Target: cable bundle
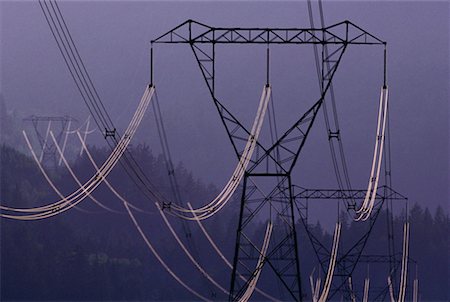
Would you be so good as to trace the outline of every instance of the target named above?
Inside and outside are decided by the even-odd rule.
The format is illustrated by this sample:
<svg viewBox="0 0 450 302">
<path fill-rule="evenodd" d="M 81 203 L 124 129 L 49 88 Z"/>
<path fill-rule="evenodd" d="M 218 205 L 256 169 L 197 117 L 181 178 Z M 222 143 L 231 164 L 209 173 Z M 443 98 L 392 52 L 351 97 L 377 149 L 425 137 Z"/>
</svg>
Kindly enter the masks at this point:
<svg viewBox="0 0 450 302">
<path fill-rule="evenodd" d="M 106 185 L 116 197 L 124 203 L 125 203 L 135 210 L 139 212 L 149 214 L 153 214 L 154 213 L 150 212 L 140 209 L 142 208 L 137 207 L 128 201 L 111 185 L 109 181 L 108 181 L 105 177 L 104 182 Z M 80 136 L 82 135 L 78 132 L 77 131 L 77 135 L 82 145 L 82 151 L 86 152 L 87 156 L 94 168 L 97 172 L 99 171 L 99 167 L 98 166 L 95 162 L 93 158 L 86 145 L 85 140 Z"/>
<path fill-rule="evenodd" d="M 405 301 L 405 297 L 407 284 L 407 277 L 408 265 L 409 255 L 408 257 L 409 249 L 409 242 L 410 226 L 408 221 L 404 225 L 403 249 L 402 262 L 401 278 L 400 283 L 400 287 L 398 299 L 398 302 L 403 302 Z"/>
<path fill-rule="evenodd" d="M 352 279 L 353 278 L 349 277 L 348 280 L 350 292 L 351 300 L 352 302 L 356 302 L 356 298 L 355 294 L 353 290 Z"/>
<path fill-rule="evenodd" d="M 314 281 L 313 275 L 314 275 L 315 268 L 314 268 L 309 277 L 310 283 L 312 300 L 313 302 L 317 302 L 319 296 L 321 280 L 320 276 L 319 275 L 315 282 Z"/>
<path fill-rule="evenodd" d="M 147 87 L 137 109 L 124 134 L 117 145 L 97 173 L 90 178 L 86 183 L 77 190 L 67 196 L 61 196 L 60 200 L 49 205 L 38 207 L 25 209 L 0 206 L 0 210 L 18 213 L 14 215 L 1 213 L 1 217 L 22 220 L 33 220 L 42 219 L 54 216 L 63 212 L 77 205 L 92 193 L 104 180 L 118 162 L 126 150 L 137 129 L 143 118 L 145 112 L 152 98 L 154 91 L 154 87 Z M 43 168 L 38 159 L 25 132 L 23 132 L 26 141 L 39 168 L 49 183 L 51 183 L 50 179 Z M 27 213 L 35 213 L 33 214 L 25 214 Z"/>
<path fill-rule="evenodd" d="M 313 276 L 312 278 L 313 272 L 310 276 L 310 280 L 312 293 L 313 302 L 324 302 L 327 300 L 333 277 L 335 268 L 340 238 L 341 228 L 341 224 L 339 221 L 335 226 L 332 249 L 331 252 L 329 265 L 324 285 L 322 292 L 319 297 L 321 279 L 317 279 L 314 287 Z"/>
<path fill-rule="evenodd" d="M 61 158 L 72 177 L 81 189 L 82 185 L 83 186 L 78 178 L 75 174 L 67 160 L 64 155 L 61 149 L 56 142 L 52 132 L 51 131 L 52 138 L 55 144 L 57 150 Z M 107 186 L 113 193 L 117 197 L 124 202 L 128 203 L 130 207 L 140 212 L 145 213 L 150 213 L 139 208 L 130 203 L 123 198 L 112 186 L 106 178 L 104 178 L 103 183 L 105 183 Z M 89 197 L 95 203 L 102 208 L 110 212 L 115 213 L 123 213 L 112 209 L 105 205 L 97 199 L 91 194 Z M 76 133 L 80 141 L 81 145 L 81 149 L 83 152 L 87 148 L 84 140 L 81 136 L 78 130 Z M 86 151 L 89 158 L 95 169 L 99 174 L 99 169 L 88 150 Z M 55 189 L 55 185 L 51 182 L 51 186 Z"/>
<path fill-rule="evenodd" d="M 150 213 L 147 211 L 145 211 L 137 207 L 132 204 L 125 198 L 117 192 L 113 186 L 104 178 L 104 182 L 108 187 L 122 202 L 125 208 L 127 213 L 141 236 L 149 249 L 156 258 L 164 268 L 177 282 L 194 295 L 198 298 L 204 301 L 210 301 L 205 297 L 200 294 L 189 286 L 177 275 L 174 272 L 162 258 L 160 254 L 158 253 L 148 237 L 143 231 L 141 227 L 130 209 L 131 208 L 143 213 Z M 82 145 L 83 150 L 85 151 L 88 158 L 98 175 L 101 171 L 92 156 L 79 132 L 76 132 Z"/>
<path fill-rule="evenodd" d="M 213 248 L 219 256 L 225 263 L 230 269 L 234 269 L 232 265 L 224 255 L 205 228 L 202 223 L 197 217 L 194 212 L 192 212 L 197 223 L 200 228 L 207 239 L 210 243 Z M 256 287 L 255 286 L 255 291 L 257 292 L 266 298 L 272 301 L 277 301 L 274 297 L 268 294 Z M 243 275 L 238 272 L 237 273 L 242 281 L 246 281 L 246 279 Z M 193 210 L 192 206 L 188 202 L 188 207 L 192 210 Z"/>
<path fill-rule="evenodd" d="M 409 247 L 409 238 L 410 230 L 409 222 L 406 222 L 404 225 L 402 262 L 401 275 L 399 290 L 398 302 L 404 302 L 406 293 L 407 281 L 408 262 L 409 258 L 408 259 Z M 387 280 L 389 289 L 390 297 L 391 302 L 395 302 L 394 292 L 392 283 L 392 279 L 389 275 Z M 417 278 L 414 282 L 413 295 L 417 298 L 418 285 Z"/>
<path fill-rule="evenodd" d="M 413 285 L 413 302 L 418 302 L 418 281 L 417 276 L 415 280 L 414 278 Z"/>
<path fill-rule="evenodd" d="M 384 144 L 387 117 L 388 103 L 388 90 L 387 86 L 384 86 L 381 91 L 378 115 L 377 128 L 376 141 L 374 149 L 374 154 L 372 164 L 370 177 L 367 190 L 365 196 L 365 198 L 361 206 L 357 211 L 358 216 L 355 219 L 355 221 L 366 221 L 370 216 L 372 212 L 375 202 L 380 175 L 382 159 L 383 158 Z"/>
<path fill-rule="evenodd" d="M 263 244 L 260 251 L 259 250 L 260 255 L 254 272 L 248 285 L 246 290 L 242 296 L 239 300 L 241 302 L 246 302 L 248 301 L 255 290 L 260 274 L 265 263 L 265 259 L 267 251 L 269 245 L 273 227 L 271 220 L 270 222 L 269 220 L 266 230 L 264 239 Z"/>
<path fill-rule="evenodd" d="M 363 297 L 362 301 L 364 302 L 368 302 L 369 292 L 370 279 L 369 278 L 365 278 L 364 285 L 364 290 Z"/>
<path fill-rule="evenodd" d="M 193 210 L 176 205 L 171 205 L 169 209 L 173 210 L 170 213 L 181 218 L 188 220 L 197 220 L 195 219 L 203 220 L 212 216 L 222 209 L 232 196 L 233 195 L 242 179 L 253 154 L 262 126 L 270 98 L 271 92 L 270 86 L 265 86 L 261 96 L 256 116 L 246 145 L 238 163 L 233 173 L 228 182 L 216 198 L 215 198 L 206 205 Z M 196 217 L 192 216 L 186 216 L 186 214 L 192 214 L 196 213 Z"/>
</svg>

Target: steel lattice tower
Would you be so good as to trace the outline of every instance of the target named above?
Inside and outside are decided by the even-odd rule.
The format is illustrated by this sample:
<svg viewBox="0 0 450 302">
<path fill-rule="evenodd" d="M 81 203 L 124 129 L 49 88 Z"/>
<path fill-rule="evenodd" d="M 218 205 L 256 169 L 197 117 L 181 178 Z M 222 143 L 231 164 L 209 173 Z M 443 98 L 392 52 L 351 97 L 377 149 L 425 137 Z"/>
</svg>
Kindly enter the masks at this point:
<svg viewBox="0 0 450 302">
<path fill-rule="evenodd" d="M 49 132 L 54 130 L 55 136 L 56 141 L 59 145 L 63 137 L 67 137 L 68 131 L 72 122 L 77 122 L 77 120 L 69 116 L 39 116 L 33 115 L 23 119 L 24 122 L 30 122 L 33 127 L 39 143 L 41 148 L 40 162 L 50 167 L 56 167 L 58 164 L 58 160 L 57 151 L 56 147 L 51 139 L 49 139 Z M 43 132 L 41 126 L 43 124 L 46 130 Z"/>
<path fill-rule="evenodd" d="M 362 45 L 377 45 L 386 48 L 386 43 L 349 21 L 344 21 L 328 27 L 320 28 L 231 28 L 213 27 L 191 20 L 187 20 L 151 42 L 151 85 L 153 85 L 153 46 L 158 43 L 171 44 L 186 44 L 190 46 L 238 159 L 240 159 L 243 152 L 245 143 L 251 133 L 223 104 L 215 94 L 215 74 L 216 46 L 220 44 L 250 44 L 267 48 L 267 86 L 269 83 L 270 45 L 318 45 L 321 49 L 320 96 L 306 112 L 300 114 L 296 122 L 277 138 L 271 146 L 267 147 L 258 142 L 252 158 L 244 174 L 239 219 L 237 230 L 229 299 L 231 301 L 239 300 L 251 281 L 256 276 L 255 265 L 260 255 L 259 247 L 262 236 L 257 239 L 251 231 L 252 222 L 273 218 L 275 235 L 264 258 L 265 268 L 270 267 L 283 286 L 290 299 L 297 301 L 303 301 L 297 237 L 294 210 L 294 204 L 300 196 L 294 192 L 291 175 L 320 109 L 330 88 L 332 81 L 347 47 Z M 352 249 L 353 253 L 342 259 L 339 271 L 345 271 L 352 275 L 345 267 L 344 260 L 350 260 L 353 268 L 358 263 L 362 249 Z M 329 251 L 314 238 L 310 238 L 318 255 L 329 256 Z M 266 184 L 271 183 L 262 190 L 256 185 L 263 180 Z M 363 243 L 356 246 L 364 247 L 368 235 L 359 241 Z M 324 266 L 326 261 L 319 260 Z M 384 85 L 387 78 L 384 73 Z M 241 282 L 241 275 L 246 280 Z M 342 285 L 334 289 L 337 291 Z"/>
</svg>

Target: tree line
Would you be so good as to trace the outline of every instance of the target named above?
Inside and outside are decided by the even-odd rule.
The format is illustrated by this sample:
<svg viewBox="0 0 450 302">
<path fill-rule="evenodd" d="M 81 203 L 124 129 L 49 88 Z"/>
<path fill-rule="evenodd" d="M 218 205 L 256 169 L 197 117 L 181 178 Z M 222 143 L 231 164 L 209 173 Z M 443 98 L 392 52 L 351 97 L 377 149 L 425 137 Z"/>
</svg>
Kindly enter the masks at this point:
<svg viewBox="0 0 450 302">
<path fill-rule="evenodd" d="M 90 200 L 83 201 L 79 209 L 74 209 L 50 219 L 40 221 L 24 222 L 1 219 L 0 300 L 5 301 L 30 300 L 85 301 L 124 300 L 153 301 L 166 300 L 191 300 L 195 299 L 169 276 L 150 253 L 126 214 L 122 205 L 107 188 L 101 186 L 92 194 L 118 213 L 110 213 L 98 207 Z M 407 298 L 411 299 L 412 280 L 417 272 L 419 280 L 421 301 L 449 301 L 449 215 L 441 206 L 432 212 L 427 208 L 415 203 L 409 210 L 411 230 L 409 285 Z M 108 178 L 131 202 L 148 213 L 135 213 L 149 237 L 173 269 L 195 289 L 214 300 L 227 300 L 226 295 L 214 288 L 195 270 L 165 227 L 152 202 L 144 198 L 138 189 L 119 165 Z M 50 202 L 58 199 L 43 178 L 33 161 L 27 156 L 9 146 L 1 145 L 1 157 L 0 200 L 5 204 L 18 207 L 33 207 L 44 201 Z M 183 241 L 193 240 L 197 250 L 196 256 L 223 287 L 229 288 L 230 271 L 214 252 L 197 226 L 193 222 L 188 233 L 183 229 L 179 221 L 171 219 Z M 239 203 L 239 197 L 230 203 L 218 217 L 204 224 L 222 249 L 229 260 L 233 258 Z M 149 146 L 139 145 L 131 148 L 133 155 L 152 179 L 162 194 L 170 198 L 172 194 L 162 156 L 153 154 Z M 216 187 L 198 180 L 181 163 L 175 168 L 182 196 L 189 200 L 209 200 L 220 191 Z M 314 270 L 319 271 L 315 255 L 302 222 L 297 223 L 303 287 L 306 300 L 311 300 L 308 276 Z M 386 212 L 382 209 L 364 253 L 383 253 L 386 242 Z M 386 265 L 371 264 L 368 270 L 364 264 L 354 275 L 356 291 L 361 291 L 364 277 L 369 274 L 375 284 L 384 285 L 388 273 Z M 68 194 L 77 186 L 63 167 L 50 170 L 51 177 L 64 194 Z M 342 215 L 343 227 L 342 234 L 350 234 L 344 239 L 340 250 L 344 250 L 351 245 L 353 237 L 364 232 L 361 225 Z M 308 227 L 320 241 L 329 246 L 332 241 L 332 230 L 327 230 L 317 221 L 311 221 Z M 81 157 L 73 161 L 73 168 L 82 181 L 94 174 L 87 158 Z M 394 219 L 394 224 L 397 252 L 401 254 L 402 225 L 405 219 L 405 213 L 399 213 Z M 108 155 L 108 149 L 91 147 L 96 162 L 102 162 Z M 274 279 L 261 278 L 261 288 L 275 286 Z M 254 232 L 264 233 L 265 223 L 254 225 Z M 340 300 L 341 296 L 334 296 L 334 300 Z"/>
</svg>

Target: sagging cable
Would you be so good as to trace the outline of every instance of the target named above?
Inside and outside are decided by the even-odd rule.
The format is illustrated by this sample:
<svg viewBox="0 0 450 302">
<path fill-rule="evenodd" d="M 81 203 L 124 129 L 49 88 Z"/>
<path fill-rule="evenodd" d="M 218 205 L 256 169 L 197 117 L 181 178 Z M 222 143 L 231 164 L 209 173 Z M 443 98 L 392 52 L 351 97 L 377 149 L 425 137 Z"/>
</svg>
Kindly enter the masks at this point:
<svg viewBox="0 0 450 302">
<path fill-rule="evenodd" d="M 352 282 L 352 278 L 351 275 L 348 279 L 349 286 L 350 292 L 351 301 L 354 302 L 356 302 L 356 298 L 353 288 Z"/>
<path fill-rule="evenodd" d="M 260 274 L 264 265 L 266 261 L 266 256 L 272 232 L 273 226 L 270 220 L 267 225 L 264 239 L 263 244 L 261 248 L 259 257 L 254 273 L 252 274 L 250 282 L 248 282 L 247 289 L 239 300 L 241 302 L 247 302 L 255 290 Z"/>
<path fill-rule="evenodd" d="M 134 205 L 130 203 L 118 193 L 114 189 L 111 185 L 109 188 L 113 190 L 114 193 L 117 193 L 117 197 L 121 200 L 125 208 L 128 215 L 132 221 L 135 227 L 146 244 L 148 248 L 158 261 L 169 274 L 176 281 L 187 290 L 195 296 L 201 300 L 206 301 L 211 301 L 193 289 L 182 280 L 168 265 L 157 251 L 153 245 L 150 241 L 148 237 L 142 229 L 139 223 L 130 208 Z M 86 145 L 82 144 L 89 159 L 97 172 L 99 171 L 98 167 L 93 158 Z M 81 139 L 80 133 L 77 133 L 80 138 Z M 106 185 L 108 183 L 105 181 Z"/>
<path fill-rule="evenodd" d="M 173 228 L 171 224 L 168 220 L 158 203 L 155 203 L 155 204 L 159 211 L 166 225 L 177 242 L 191 262 L 192 262 L 199 272 L 215 286 L 219 289 L 224 293 L 228 295 L 230 293 L 224 288 L 208 274 L 202 266 L 198 263 L 185 246 L 180 239 Z"/>
<path fill-rule="evenodd" d="M 69 131 L 72 121 L 73 120 L 69 119 L 66 129 L 63 143 L 62 150 L 62 154 L 64 154 L 66 148 L 69 132 Z M 61 156 L 58 163 L 59 167 L 62 163 L 62 157 Z M 56 145 L 56 141 L 55 139 L 55 143 Z"/>
<path fill-rule="evenodd" d="M 315 297 L 315 290 L 313 276 L 315 269 L 315 267 L 309 277 L 310 284 L 311 290 L 312 301 L 315 302 L 316 302 Z"/>
<path fill-rule="evenodd" d="M 133 209 L 139 212 L 147 214 L 156 214 L 153 212 L 147 211 L 140 208 L 136 206 L 130 202 L 125 198 L 113 187 L 109 181 L 105 178 L 104 181 L 105 184 L 116 197 L 123 202 L 127 204 Z M 97 172 L 99 169 L 85 143 L 85 142 L 78 131 L 77 134 L 82 146 L 82 148 L 88 157 L 89 160 Z"/>
<path fill-rule="evenodd" d="M 50 5 L 45 1 L 38 0 L 39 4 L 53 37 L 71 76 L 82 98 L 89 110 L 98 129 L 106 129 L 104 134 L 106 141 L 112 150 L 119 144 L 121 135 L 117 131 L 108 114 L 85 66 L 72 37 L 59 7 L 56 1 L 50 2 Z M 131 154 L 126 150 L 120 163 L 124 167 L 125 171 L 131 178 L 138 187 L 140 191 L 144 193 L 149 200 L 157 193 L 153 192 L 154 188 L 147 177 Z M 154 86 L 151 82 L 150 86 Z"/>
<path fill-rule="evenodd" d="M 41 163 L 36 156 L 34 149 L 32 147 L 27 135 L 25 131 L 23 129 L 23 134 L 26 141 L 28 147 L 36 164 L 41 172 L 43 174 L 45 179 L 49 185 L 54 191 L 61 199 L 62 200 L 67 201 L 66 197 L 62 194 L 56 186 L 51 180 Z M 90 212 L 80 208 L 81 207 L 74 206 L 74 208 L 82 212 L 89 213 L 91 213 Z M 53 137 L 52 131 L 49 132 L 51 133 Z M 56 143 L 56 139 L 54 139 L 55 141 Z"/>
<path fill-rule="evenodd" d="M 83 189 L 84 187 L 83 185 L 74 172 L 70 166 L 61 149 L 57 143 L 56 139 L 52 131 L 50 131 L 50 135 L 54 143 L 62 161 L 63 161 L 65 166 L 76 183 L 78 184 L 79 188 Z M 85 190 L 83 191 L 87 194 L 88 194 L 90 199 L 100 207 L 112 213 L 122 213 L 120 212 L 115 210 L 105 205 L 99 201 L 91 194 Z"/>
<path fill-rule="evenodd" d="M 418 278 L 414 279 L 413 284 L 413 302 L 418 302 L 418 279 L 416 279 Z"/>
<path fill-rule="evenodd" d="M 174 167 L 164 123 L 157 93 L 155 93 L 155 99 L 152 105 L 157 130 L 160 141 L 165 164 L 168 174 L 168 178 L 173 196 L 172 202 L 180 206 L 183 206 L 182 199 L 178 182 L 176 175 L 176 171 Z M 182 230 L 187 241 L 187 246 L 189 250 L 192 254 L 195 259 L 201 264 L 201 260 L 195 240 L 191 237 L 191 228 L 188 221 L 182 219 L 181 224 Z M 216 295 L 215 291 L 208 285 L 210 287 L 211 295 L 214 296 Z"/>
<path fill-rule="evenodd" d="M 143 231 L 129 207 L 128 203 L 122 203 L 125 207 L 128 214 L 133 222 L 133 223 L 136 228 L 149 249 L 158 261 L 171 276 L 182 286 L 192 294 L 201 300 L 209 302 L 213 302 L 208 299 L 193 289 L 188 285 L 177 275 L 175 273 L 162 258 L 151 243 L 147 236 Z"/>
<path fill-rule="evenodd" d="M 27 135 L 25 131 L 23 131 L 24 136 L 28 147 L 36 164 L 41 172 L 44 176 L 45 179 L 49 185 L 53 190 L 63 201 L 67 201 L 67 197 L 65 197 L 50 178 L 42 165 L 38 160 L 33 149 L 32 148 L 29 140 Z M 81 212 L 88 213 L 93 213 L 93 212 L 83 209 L 78 206 L 74 206 L 75 209 Z M 56 139 L 54 136 L 52 131 L 50 131 L 50 135 L 55 142 L 55 147 L 56 145 Z M 42 211 L 36 211 L 32 213 L 37 213 Z M 59 151 L 61 155 L 61 149 L 57 150 Z"/>
<path fill-rule="evenodd" d="M 79 127 L 76 129 L 68 131 L 67 129 L 66 134 L 75 134 L 78 132 L 82 131 L 83 133 L 83 141 L 86 142 L 87 136 L 89 134 L 91 134 L 98 130 L 96 129 L 98 128 L 94 128 L 90 130 L 89 131 L 90 125 L 90 120 L 91 116 L 89 115 L 85 122 Z M 79 153 L 79 156 L 82 156 L 83 152 L 83 148 L 82 147 Z M 85 130 L 83 131 L 81 130 L 84 126 Z"/>
<path fill-rule="evenodd" d="M 319 296 L 321 285 L 321 279 L 319 276 L 316 281 L 314 295 L 315 302 L 317 302 L 319 298 Z"/>
<path fill-rule="evenodd" d="M 380 130 L 381 124 L 382 113 L 383 103 L 383 92 L 381 92 L 380 97 L 379 103 L 377 123 L 376 138 L 374 149 L 373 158 L 370 175 L 368 186 L 363 203 L 360 209 L 359 209 L 355 212 L 359 213 L 363 212 L 368 206 L 368 205 L 373 187 L 375 177 L 374 177 L 376 162 L 378 157 L 379 139 Z"/>
<path fill-rule="evenodd" d="M 385 133 L 386 127 L 388 104 L 388 90 L 387 86 L 382 88 L 381 92 L 378 116 L 377 129 L 376 141 L 375 145 L 370 178 L 364 200 L 361 206 L 356 213 L 360 215 L 353 220 L 357 221 L 366 221 L 370 216 L 372 212 L 375 202 L 379 180 L 380 176 L 381 166 L 384 150 Z"/>
<path fill-rule="evenodd" d="M 319 298 L 320 289 L 321 283 L 321 281 L 320 274 L 314 283 L 314 277 L 315 267 L 309 277 L 310 279 L 311 290 L 312 296 L 312 300 L 313 302 L 317 302 Z"/>
<path fill-rule="evenodd" d="M 388 276 L 387 280 L 389 292 L 390 301 L 393 302 L 395 302 L 394 292 L 392 282 L 391 276 Z"/>
<path fill-rule="evenodd" d="M 105 168 L 108 169 L 114 161 L 119 159 L 121 157 L 116 155 L 117 152 L 123 152 L 124 147 L 126 148 L 138 125 L 142 119 L 144 113 L 152 94 L 147 88 L 139 106 L 124 136 L 121 141 L 110 155 L 109 159 L 104 163 L 101 169 L 101 173 L 94 176 L 85 184 L 90 186 L 94 184 L 93 180 L 98 182 Z M 30 209 L 20 209 L 0 206 L 1 209 L 6 210 L 20 212 L 38 212 L 47 210 L 49 212 L 36 215 L 28 215 L 31 217 L 19 216 L 20 219 L 25 220 L 32 220 L 32 219 L 42 215 L 46 216 L 50 211 L 51 216 L 55 215 L 76 198 L 83 197 L 79 202 L 87 196 L 81 196 L 80 193 L 84 189 L 80 189 L 74 192 L 67 197 L 59 201 L 49 205 Z M 32 152 L 34 159 L 38 162 L 37 158 L 31 147 L 31 145 L 25 132 L 23 132 L 28 145 Z M 39 162 L 38 166 L 45 177 L 48 177 Z M 16 218 L 18 216 L 2 214 L 3 217 L 8 218 Z M 71 204 L 70 208 L 74 206 Z M 40 219 L 44 217 L 39 217 Z"/>
<path fill-rule="evenodd" d="M 61 213 L 75 206 L 88 196 L 87 192 L 91 193 L 97 187 L 101 184 L 104 179 L 111 171 L 117 163 L 125 151 L 136 131 L 152 98 L 154 91 L 154 87 L 148 87 L 145 91 L 140 103 L 125 133 L 121 138 L 119 142 L 101 168 L 99 173 L 95 175 L 81 188 L 71 194 L 67 197 L 56 202 L 42 207 L 23 209 L 0 206 L 0 209 L 8 211 L 13 211 L 21 213 L 26 212 L 35 212 L 44 211 L 43 213 L 28 215 L 19 215 L 1 214 L 2 217 L 7 218 L 23 220 L 33 220 L 47 218 Z M 42 167 L 40 167 L 42 172 Z"/>
<path fill-rule="evenodd" d="M 406 293 L 407 281 L 407 276 L 409 256 L 408 257 L 409 251 L 409 243 L 410 229 L 409 222 L 405 222 L 403 232 L 403 246 L 402 259 L 401 276 L 399 288 L 399 292 L 397 302 L 404 302 Z M 392 282 L 391 276 L 388 276 L 387 280 L 389 289 L 390 297 L 391 302 L 395 302 L 394 292 Z"/>
<path fill-rule="evenodd" d="M 251 157 L 253 151 L 252 146 L 256 145 L 257 137 L 256 129 L 260 127 L 262 123 L 260 123 L 262 113 L 266 111 L 261 109 L 264 107 L 267 108 L 268 99 L 266 98 L 267 94 L 267 87 L 264 87 L 260 100 L 257 112 L 249 138 L 239 161 L 233 173 L 228 182 L 223 189 L 219 194 L 213 201 L 208 204 L 204 206 L 194 210 L 196 213 L 200 213 L 207 212 L 217 204 L 221 202 L 223 194 L 224 195 L 228 196 L 230 186 L 232 187 L 235 183 L 241 180 L 244 171 Z M 187 209 L 174 206 L 174 209 L 178 210 L 182 212 L 191 212 Z"/>
<path fill-rule="evenodd" d="M 238 164 L 230 179 L 226 185 L 216 198 L 205 206 L 195 209 L 194 212 L 198 214 L 197 218 L 201 220 L 206 219 L 212 216 L 222 209 L 232 196 L 237 188 L 242 178 L 249 163 L 256 145 L 262 126 L 270 97 L 270 86 L 265 86 L 261 97 L 256 117 L 254 121 L 251 133 Z M 186 216 L 180 213 L 188 213 L 192 214 L 191 210 L 174 205 L 169 208 L 176 210 L 169 213 L 187 220 L 195 220 L 195 217 Z M 178 214 L 174 211 L 180 212 Z"/>
<path fill-rule="evenodd" d="M 400 284 L 399 296 L 398 297 L 398 302 L 404 302 L 405 298 L 407 283 L 408 262 L 409 258 L 408 259 L 409 249 L 409 242 L 410 226 L 408 221 L 404 225 L 404 230 L 403 245 L 402 266 Z"/>
<path fill-rule="evenodd" d="M 333 243 L 328 270 L 326 278 L 324 284 L 322 292 L 318 300 L 318 302 L 324 302 L 327 300 L 333 277 L 335 268 L 340 238 L 341 228 L 341 224 L 342 223 L 338 222 L 335 227 Z"/>
<path fill-rule="evenodd" d="M 369 278 L 365 278 L 364 285 L 364 292 L 362 301 L 364 302 L 368 302 L 369 300 L 368 301 L 369 295 L 369 290 L 370 280 Z"/>
<path fill-rule="evenodd" d="M 197 217 L 195 213 L 193 211 L 193 215 L 199 227 L 213 248 L 226 265 L 231 269 L 233 269 L 233 267 L 231 263 L 224 255 L 211 236 L 207 231 L 202 222 L 198 219 L 196 219 Z M 266 298 L 272 301 L 277 301 L 277 299 L 256 287 L 255 290 L 257 292 Z M 238 271 L 237 273 L 241 280 L 246 281 L 245 277 L 241 274 Z M 193 210 L 193 209 L 190 203 L 187 203 L 188 207 Z"/>
</svg>

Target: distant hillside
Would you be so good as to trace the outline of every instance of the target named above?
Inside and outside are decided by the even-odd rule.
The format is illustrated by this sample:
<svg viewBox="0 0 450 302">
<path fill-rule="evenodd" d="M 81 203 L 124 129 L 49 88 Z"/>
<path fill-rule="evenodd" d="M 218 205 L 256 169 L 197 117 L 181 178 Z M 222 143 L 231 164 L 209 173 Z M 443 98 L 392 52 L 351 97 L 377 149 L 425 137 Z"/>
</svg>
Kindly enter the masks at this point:
<svg viewBox="0 0 450 302">
<path fill-rule="evenodd" d="M 95 197 L 106 205 L 119 213 L 110 213 L 97 206 L 89 199 L 81 204 L 82 211 L 74 209 L 66 213 L 44 221 L 24 222 L 1 219 L 1 286 L 0 301 L 34 300 L 80 301 L 129 300 L 149 301 L 170 300 L 193 300 L 192 296 L 172 279 L 150 253 L 126 214 L 122 205 L 104 186 L 94 192 Z M 421 301 L 448 301 L 449 295 L 448 279 L 449 259 L 449 215 L 440 207 L 434 214 L 415 204 L 410 210 L 411 232 L 411 257 L 418 262 Z M 227 300 L 226 296 L 212 286 L 196 271 L 165 227 L 151 200 L 146 200 L 119 165 L 108 178 L 127 199 L 150 214 L 135 213 L 150 239 L 175 271 L 194 288 L 212 299 Z M 0 198 L 4 204 L 22 207 L 29 207 L 57 200 L 31 159 L 8 146 L 1 145 L 1 185 Z M 230 271 L 214 252 L 195 223 L 190 224 L 191 235 L 184 232 L 178 220 L 171 218 L 183 241 L 190 237 L 194 239 L 200 261 L 225 289 L 229 287 Z M 233 257 L 239 202 L 239 193 L 237 199 L 232 201 L 217 217 L 205 223 L 210 233 L 224 251 L 229 260 Z M 131 150 L 141 167 L 165 196 L 172 197 L 162 156 L 154 156 L 148 146 L 138 145 Z M 175 170 L 184 199 L 200 204 L 216 195 L 219 189 L 199 182 L 180 162 Z M 297 225 L 300 247 L 301 268 L 306 301 L 311 300 L 308 277 L 315 265 L 316 259 L 302 225 Z M 386 232 L 382 227 L 387 215 L 382 211 L 379 220 L 380 227 L 376 227 L 367 246 L 367 253 L 378 253 L 379 243 L 386 239 Z M 77 187 L 65 170 L 61 168 L 51 172 L 51 177 L 66 195 Z M 74 170 L 84 182 L 94 171 L 86 158 L 79 158 L 73 164 Z M 319 223 L 312 225 L 315 236 L 327 245 L 331 245 L 331 235 L 324 231 Z M 397 217 L 395 221 L 397 252 L 401 252 L 402 217 Z M 342 234 L 357 234 L 360 225 L 347 219 L 342 230 Z M 385 283 L 387 272 L 370 268 L 372 281 Z M 103 161 L 109 153 L 106 149 L 90 148 L 98 163 Z M 365 265 L 354 275 L 355 283 L 360 285 L 367 272 Z M 276 281 L 265 278 L 260 283 L 261 288 L 275 286 Z M 254 231 L 264 233 L 265 224 L 254 225 Z M 410 282 L 414 278 L 416 266 L 410 266 Z M 342 248 L 349 244 L 344 242 Z"/>
</svg>

